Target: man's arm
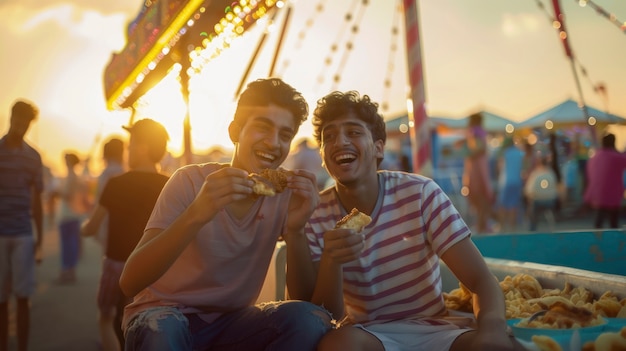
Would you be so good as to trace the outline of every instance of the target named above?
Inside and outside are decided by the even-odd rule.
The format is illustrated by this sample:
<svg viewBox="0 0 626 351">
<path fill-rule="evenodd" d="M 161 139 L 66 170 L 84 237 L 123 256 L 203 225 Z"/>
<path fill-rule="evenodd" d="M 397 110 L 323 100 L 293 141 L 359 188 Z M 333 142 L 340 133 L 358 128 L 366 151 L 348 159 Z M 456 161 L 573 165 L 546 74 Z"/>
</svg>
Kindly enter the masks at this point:
<svg viewBox="0 0 626 351">
<path fill-rule="evenodd" d="M 97 205 L 95 209 L 90 218 L 83 222 L 81 226 L 81 235 L 87 237 L 96 235 L 108 213 L 107 209 L 101 205 Z"/>
<path fill-rule="evenodd" d="M 343 299 L 343 264 L 358 259 L 364 247 L 364 238 L 362 234 L 357 233 L 352 229 L 335 229 L 327 231 L 324 235 L 324 248 L 319 262 L 316 266 L 318 272 L 315 287 L 311 301 L 312 303 L 323 306 L 332 314 L 335 319 L 339 320 L 345 315 Z"/>
<path fill-rule="evenodd" d="M 315 285 L 316 277 L 317 273 L 311 258 L 309 249 L 307 239 L 303 231 L 295 233 L 286 233 L 282 235 L 287 245 L 287 262 L 286 281 L 290 299 L 295 299 L 308 301 L 311 299 Z"/>
<path fill-rule="evenodd" d="M 43 230 L 43 213 L 42 196 L 42 192 L 37 191 L 34 187 L 32 193 L 31 210 L 32 214 L 35 225 L 36 234 L 35 241 L 35 258 L 37 263 L 40 263 L 42 259 Z"/>
<path fill-rule="evenodd" d="M 248 179 L 247 172 L 227 166 L 207 176 L 201 188 L 195 198 L 185 210 L 165 229 L 150 229 L 145 232 L 136 247 L 127 260 L 120 279 L 120 286 L 126 296 L 133 296 L 160 278 L 176 260 L 204 225 L 213 219 L 216 214 L 223 208 L 234 201 L 242 200 L 248 198 L 252 192 L 252 181 Z M 167 193 L 167 184 L 162 193 Z"/>
<path fill-rule="evenodd" d="M 504 296 L 496 278 L 490 271 L 479 251 L 470 238 L 466 237 L 447 250 L 441 257 L 451 271 L 473 294 L 474 313 L 477 319 L 478 333 L 484 336 L 478 339 L 493 344 L 509 345 L 511 341 L 507 333 L 506 313 Z"/>
<path fill-rule="evenodd" d="M 316 184 L 316 179 L 314 174 L 305 170 L 294 170 L 292 175 L 288 177 L 288 186 L 292 192 L 287 213 L 287 218 L 285 227 L 285 231 L 282 235 L 287 245 L 287 272 L 286 280 L 290 298 L 304 300 L 308 301 L 311 297 L 315 283 L 315 277 L 316 275 L 310 255 L 307 239 L 304 233 L 304 228 L 306 224 L 319 202 L 319 196 Z"/>
</svg>

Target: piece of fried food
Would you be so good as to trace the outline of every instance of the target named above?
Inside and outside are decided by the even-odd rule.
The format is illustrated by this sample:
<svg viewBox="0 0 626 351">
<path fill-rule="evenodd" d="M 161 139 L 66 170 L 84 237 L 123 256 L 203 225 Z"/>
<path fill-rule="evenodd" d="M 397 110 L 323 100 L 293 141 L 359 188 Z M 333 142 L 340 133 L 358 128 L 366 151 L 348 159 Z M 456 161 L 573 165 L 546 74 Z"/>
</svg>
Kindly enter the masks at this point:
<svg viewBox="0 0 626 351">
<path fill-rule="evenodd" d="M 254 194 L 264 196 L 275 196 L 276 194 L 275 188 L 271 182 L 267 179 L 257 174 L 249 174 L 249 178 L 254 181 L 253 190 Z"/>
<path fill-rule="evenodd" d="M 281 169 L 265 169 L 258 173 L 250 173 L 249 178 L 254 181 L 253 192 L 258 195 L 267 196 L 273 196 L 284 191 L 287 186 L 287 182 L 289 171 Z"/>
<path fill-rule="evenodd" d="M 597 325 L 604 323 L 603 319 L 592 311 L 583 307 L 577 307 L 570 302 L 558 301 L 558 300 L 547 306 L 541 306 L 546 310 L 545 314 L 539 316 L 532 320 L 525 319 L 519 322 L 519 326 L 534 328 L 569 329 L 572 328 L 587 327 Z"/>
<path fill-rule="evenodd" d="M 340 220 L 336 224 L 335 228 L 340 229 L 353 229 L 357 232 L 359 232 L 372 221 L 371 217 L 361 212 L 357 209 L 353 208 L 351 212 Z"/>
<path fill-rule="evenodd" d="M 287 182 L 288 176 L 290 172 L 283 169 L 265 169 L 260 172 L 260 176 L 264 178 L 269 180 L 275 188 L 276 192 L 279 193 L 283 192 L 287 187 Z"/>
</svg>

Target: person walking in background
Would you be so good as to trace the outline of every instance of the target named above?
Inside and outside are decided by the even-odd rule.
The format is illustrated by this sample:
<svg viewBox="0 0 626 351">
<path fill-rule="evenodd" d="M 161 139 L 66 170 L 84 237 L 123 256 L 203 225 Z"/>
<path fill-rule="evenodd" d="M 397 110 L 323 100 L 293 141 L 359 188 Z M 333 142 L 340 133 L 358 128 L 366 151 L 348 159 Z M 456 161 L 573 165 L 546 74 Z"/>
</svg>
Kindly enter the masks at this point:
<svg viewBox="0 0 626 351">
<path fill-rule="evenodd" d="M 106 184 L 93 213 L 81 226 L 81 235 L 86 236 L 96 236 L 100 228 L 108 221 L 108 229 L 107 238 L 97 299 L 99 312 L 99 328 L 104 351 L 124 349 L 121 319 L 124 307 L 132 300 L 123 295 L 119 285 L 119 281 L 124 264 L 141 237 L 146 224 L 161 190 L 169 178 L 159 172 L 159 163 L 165 154 L 169 135 L 161 124 L 150 119 L 142 119 L 130 127 L 125 127 L 130 133 L 130 142 L 128 148 L 128 164 L 130 170 L 122 175 L 111 178 Z M 121 156 L 123 150 L 116 150 Z"/>
<path fill-rule="evenodd" d="M 489 233 L 489 229 L 488 222 L 492 214 L 493 190 L 491 186 L 489 167 L 488 163 L 487 134 L 482 126 L 483 120 L 482 113 L 474 113 L 469 118 L 469 123 L 465 141 L 466 155 L 464 165 L 463 182 L 463 186 L 467 192 L 467 197 L 470 205 L 477 219 L 476 226 L 476 233 Z"/>
<path fill-rule="evenodd" d="M 24 141 L 24 137 L 32 122 L 39 114 L 38 108 L 31 102 L 19 100 L 12 105 L 9 131 L 0 140 L 0 350 L 8 350 L 9 314 L 9 300 L 13 294 L 16 300 L 17 347 L 19 351 L 27 351 L 30 326 L 30 298 L 35 290 L 35 263 L 40 264 L 43 233 L 43 216 L 42 193 L 44 188 L 43 179 L 43 164 L 39 153 Z"/>
<path fill-rule="evenodd" d="M 522 203 L 523 186 L 522 181 L 522 172 L 524 153 L 514 145 L 513 137 L 507 136 L 504 140 L 502 144 L 498 159 L 499 170 L 498 174 L 497 193 L 497 203 L 500 214 L 501 232 L 513 231 L 516 227 Z"/>
<path fill-rule="evenodd" d="M 559 197 L 558 188 L 558 183 L 555 175 L 549 164 L 549 156 L 539 156 L 536 164 L 534 168 L 530 173 L 524 187 L 524 193 L 528 201 L 527 205 L 528 207 L 527 211 L 530 231 L 536 231 L 538 226 L 538 220 L 539 214 L 545 214 L 550 224 L 554 224 L 554 212 L 555 204 Z"/>
<path fill-rule="evenodd" d="M 124 152 L 124 144 L 121 139 L 114 137 L 108 140 L 104 145 L 103 150 L 103 159 L 105 163 L 105 168 L 98 177 L 97 182 L 95 198 L 95 204 L 99 203 L 102 192 L 109 179 L 113 177 L 121 174 L 125 171 L 123 158 Z M 97 240 L 103 247 L 103 251 L 106 252 L 106 248 L 108 228 L 108 218 L 102 218 L 102 224 L 96 236 Z"/>
<path fill-rule="evenodd" d="M 600 149 L 596 150 L 595 154 L 589 159 L 586 165 L 587 185 L 584 195 L 584 201 L 596 211 L 594 222 L 594 228 L 602 228 L 605 218 L 608 218 L 609 228 L 619 228 L 619 211 L 624 199 L 624 173 L 626 170 L 626 155 L 620 153 L 616 150 L 615 143 L 615 135 L 609 133 L 603 136 Z"/>
<path fill-rule="evenodd" d="M 354 91 L 331 93 L 319 100 L 313 115 L 314 136 L 320 145 L 325 167 L 336 183 L 335 187 L 326 189 L 320 194 L 321 200 L 297 241 L 300 245 L 288 249 L 287 254 L 296 257 L 288 264 L 287 279 L 290 296 L 325 306 L 340 324 L 339 328 L 326 334 L 320 343 L 319 350 L 383 351 L 391 350 L 525 350 L 507 330 L 503 292 L 470 237 L 471 231 L 444 192 L 432 179 L 415 174 L 397 171 L 377 170 L 383 158 L 386 135 L 384 119 L 378 112 L 378 104 Z M 444 304 L 439 259 L 444 261 L 456 277 L 474 293 L 476 318 L 451 317 Z M 336 223 L 354 208 L 370 216 L 372 221 L 359 234 L 353 229 L 336 229 Z"/>
<path fill-rule="evenodd" d="M 80 160 L 76 153 L 70 152 L 65 152 L 64 157 L 67 173 L 66 177 L 61 182 L 60 187 L 57 191 L 56 196 L 60 199 L 60 203 L 58 224 L 61 248 L 61 271 L 56 283 L 61 284 L 73 284 L 76 280 L 76 267 L 79 260 L 81 249 L 80 224 L 85 215 L 89 212 L 91 205 L 91 201 L 87 184 L 77 173 L 76 169 L 80 163 Z"/>
<path fill-rule="evenodd" d="M 264 282 L 279 236 L 285 239 L 288 254 L 291 246 L 299 244 L 304 226 L 319 200 L 314 173 L 304 170 L 295 170 L 287 176 L 287 188 L 273 196 L 258 196 L 253 193 L 253 181 L 248 175 L 267 169 L 277 169 L 288 155 L 291 142 L 308 114 L 308 105 L 301 94 L 280 79 L 270 78 L 250 82 L 239 98 L 234 116 L 228 130 L 234 149 L 231 164 L 208 163 L 188 165 L 178 169 L 163 188 L 140 241 L 126 262 L 120 280 L 122 291 L 128 296 L 134 296 L 133 302 L 125 308 L 123 323 L 126 337 L 125 350 L 268 350 L 286 351 L 293 350 L 311 351 L 316 349 L 317 342 L 331 327 L 331 318 L 323 308 L 304 301 L 279 301 L 255 305 Z"/>
</svg>

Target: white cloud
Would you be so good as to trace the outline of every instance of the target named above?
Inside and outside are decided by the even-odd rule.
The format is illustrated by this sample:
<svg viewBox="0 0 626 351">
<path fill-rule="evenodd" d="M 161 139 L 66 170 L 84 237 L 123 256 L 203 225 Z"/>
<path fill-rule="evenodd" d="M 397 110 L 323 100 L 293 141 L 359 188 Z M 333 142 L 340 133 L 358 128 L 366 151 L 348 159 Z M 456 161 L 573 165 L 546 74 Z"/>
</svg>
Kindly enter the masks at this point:
<svg viewBox="0 0 626 351">
<path fill-rule="evenodd" d="M 82 8 L 70 3 L 61 3 L 44 7 L 30 7 L 14 3 L 0 7 L 0 17 L 6 19 L 5 26 L 15 33 L 27 33 L 37 31 L 41 27 L 51 23 L 65 30 L 68 35 L 78 38 L 83 38 L 89 41 L 96 40 L 103 46 L 114 49 L 120 49 L 125 42 L 124 31 L 131 14 L 120 12 L 113 12 L 106 14 L 90 8 Z"/>
<path fill-rule="evenodd" d="M 520 36 L 529 33 L 536 32 L 546 26 L 545 19 L 540 14 L 522 13 L 516 14 L 506 13 L 502 15 L 501 28 L 504 35 L 509 37 Z"/>
</svg>

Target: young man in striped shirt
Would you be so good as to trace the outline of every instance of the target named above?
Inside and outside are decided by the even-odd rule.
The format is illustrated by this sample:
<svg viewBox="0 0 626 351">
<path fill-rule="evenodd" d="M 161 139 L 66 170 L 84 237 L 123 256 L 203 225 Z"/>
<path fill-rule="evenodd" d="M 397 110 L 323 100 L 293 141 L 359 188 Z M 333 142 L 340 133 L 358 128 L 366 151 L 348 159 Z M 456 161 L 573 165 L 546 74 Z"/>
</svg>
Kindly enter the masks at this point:
<svg viewBox="0 0 626 351">
<path fill-rule="evenodd" d="M 337 185 L 322 192 L 320 202 L 306 226 L 297 251 L 292 243 L 288 252 L 288 287 L 291 298 L 307 299 L 328 309 L 341 324 L 322 339 L 319 350 L 524 350 L 507 331 L 504 297 L 497 281 L 488 269 L 481 255 L 470 239 L 470 230 L 448 198 L 433 180 L 416 174 L 377 169 L 382 159 L 386 139 L 385 124 L 376 104 L 367 95 L 361 96 L 355 90 L 344 93 L 334 92 L 319 100 L 313 117 L 314 135 L 318 142 L 325 167 Z M 450 317 L 444 303 L 439 262 L 440 257 L 460 281 L 475 293 L 476 318 Z M 337 222 L 353 208 L 371 216 L 372 222 L 359 233 L 348 229 L 334 229 Z"/>
</svg>

